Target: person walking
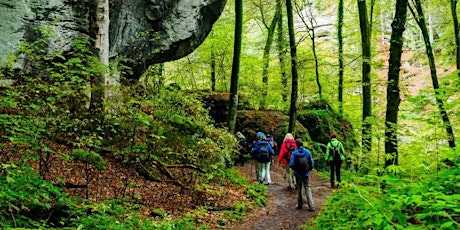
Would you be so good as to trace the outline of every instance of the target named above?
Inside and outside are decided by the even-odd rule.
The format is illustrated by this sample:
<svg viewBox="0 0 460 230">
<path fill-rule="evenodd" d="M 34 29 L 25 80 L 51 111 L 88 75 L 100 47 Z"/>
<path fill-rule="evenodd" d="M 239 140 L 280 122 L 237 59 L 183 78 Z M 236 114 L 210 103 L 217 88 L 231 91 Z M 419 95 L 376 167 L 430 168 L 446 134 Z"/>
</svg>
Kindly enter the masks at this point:
<svg viewBox="0 0 460 230">
<path fill-rule="evenodd" d="M 326 154 L 326 161 L 327 163 L 330 167 L 330 178 L 331 188 L 334 188 L 335 184 L 335 179 L 338 183 L 341 183 L 341 173 L 340 171 L 343 160 L 345 160 L 346 156 L 345 155 L 345 151 L 343 145 L 340 141 L 337 140 L 337 135 L 335 134 L 331 134 L 331 139 L 327 145 Z"/>
<path fill-rule="evenodd" d="M 271 184 L 270 168 L 270 163 L 272 156 L 273 158 L 274 153 L 273 149 L 270 144 L 266 141 L 266 137 L 264 133 L 260 132 L 256 133 L 257 140 L 254 144 L 252 149 L 251 150 L 251 156 L 258 162 L 257 165 L 258 179 L 260 183 L 264 183 L 263 182 L 265 178 L 267 182 L 267 186 Z"/>
<path fill-rule="evenodd" d="M 239 163 L 242 166 L 244 166 L 245 162 L 245 157 L 244 155 L 248 153 L 250 147 L 248 143 L 247 144 L 247 140 L 245 137 L 240 131 L 236 132 L 236 136 L 238 141 L 237 149 L 238 151 L 238 155 L 236 159 L 235 160 L 235 165 Z"/>
<path fill-rule="evenodd" d="M 307 201 L 309 208 L 308 210 L 312 212 L 316 210 L 315 209 L 310 186 L 310 173 L 314 166 L 314 162 L 311 153 L 308 149 L 303 147 L 303 142 L 301 138 L 297 138 L 296 141 L 297 149 L 292 152 L 289 164 L 289 167 L 293 169 L 296 180 L 298 197 L 296 209 L 302 209 L 304 201 L 302 194 L 302 188 L 306 189 L 305 190 Z"/>
<path fill-rule="evenodd" d="M 283 165 L 281 166 L 285 168 L 285 178 L 287 179 L 288 183 L 288 189 L 292 189 L 295 184 L 295 177 L 293 171 L 289 166 L 289 162 L 291 157 L 292 151 L 293 151 L 298 148 L 297 147 L 296 142 L 293 135 L 291 133 L 287 133 L 281 145 L 280 152 L 278 158 L 278 165 Z"/>
</svg>

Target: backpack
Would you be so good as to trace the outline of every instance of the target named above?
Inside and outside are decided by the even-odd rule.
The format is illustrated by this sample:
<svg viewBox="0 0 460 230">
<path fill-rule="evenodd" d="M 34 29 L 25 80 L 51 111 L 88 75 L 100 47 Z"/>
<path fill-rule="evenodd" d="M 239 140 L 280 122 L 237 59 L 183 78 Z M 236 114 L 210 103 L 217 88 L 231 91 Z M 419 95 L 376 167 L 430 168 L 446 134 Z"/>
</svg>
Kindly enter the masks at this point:
<svg viewBox="0 0 460 230">
<path fill-rule="evenodd" d="M 307 158 L 307 154 L 305 153 L 304 155 L 300 156 L 296 155 L 295 159 L 294 160 L 294 168 L 296 172 L 303 176 L 309 171 L 310 171 L 310 167 L 309 162 Z"/>
<path fill-rule="evenodd" d="M 246 154 L 248 151 L 249 144 L 248 144 L 246 139 L 245 138 L 241 138 L 239 141 L 237 148 L 241 155 L 242 154 Z"/>
<path fill-rule="evenodd" d="M 260 143 L 260 149 L 258 150 L 257 157 L 257 161 L 261 163 L 265 163 L 270 162 L 270 155 L 268 147 L 269 143 Z"/>
<path fill-rule="evenodd" d="M 286 148 L 288 152 L 285 155 L 285 157 L 288 163 L 290 160 L 291 154 L 296 148 L 295 144 L 293 143 L 295 142 L 286 142 Z"/>
<path fill-rule="evenodd" d="M 273 149 L 275 147 L 275 143 L 273 137 L 267 137 L 266 141 L 270 144 Z"/>
<path fill-rule="evenodd" d="M 336 162 L 341 160 L 340 155 L 339 144 L 336 144 L 338 145 L 334 147 L 334 145 L 333 147 L 331 143 L 331 153 L 333 157 L 333 161 L 335 161 Z"/>
</svg>

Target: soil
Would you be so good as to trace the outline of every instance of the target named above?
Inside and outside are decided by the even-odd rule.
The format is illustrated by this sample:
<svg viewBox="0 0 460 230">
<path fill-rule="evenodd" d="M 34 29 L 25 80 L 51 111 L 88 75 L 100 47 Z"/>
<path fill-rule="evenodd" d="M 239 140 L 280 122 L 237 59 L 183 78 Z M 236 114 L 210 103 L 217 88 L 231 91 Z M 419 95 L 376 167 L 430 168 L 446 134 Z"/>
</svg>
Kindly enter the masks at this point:
<svg viewBox="0 0 460 230">
<path fill-rule="evenodd" d="M 310 183 L 311 188 L 316 211 L 312 212 L 308 211 L 308 205 L 305 203 L 303 209 L 296 209 L 297 201 L 297 193 L 293 190 L 288 189 L 288 182 L 283 178 L 284 170 L 281 166 L 275 164 L 270 168 L 272 184 L 268 185 L 269 195 L 269 201 L 266 206 L 246 216 L 243 221 L 234 224 L 224 229 L 246 230 L 285 230 L 298 229 L 309 220 L 316 217 L 328 195 L 330 193 L 329 180 L 320 179 L 313 171 L 311 176 Z M 250 163 L 246 163 L 245 166 L 236 166 L 243 174 L 254 181 L 257 181 L 255 174 L 255 167 Z"/>
</svg>

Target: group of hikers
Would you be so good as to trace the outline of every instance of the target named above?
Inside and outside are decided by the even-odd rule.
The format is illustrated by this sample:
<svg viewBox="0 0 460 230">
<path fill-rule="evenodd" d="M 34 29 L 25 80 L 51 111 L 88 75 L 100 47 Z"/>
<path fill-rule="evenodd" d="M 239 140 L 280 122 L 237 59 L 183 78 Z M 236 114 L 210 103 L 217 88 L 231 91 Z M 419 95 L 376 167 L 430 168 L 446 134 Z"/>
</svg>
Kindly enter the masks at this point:
<svg viewBox="0 0 460 230">
<path fill-rule="evenodd" d="M 295 186 L 298 196 L 296 209 L 302 209 L 304 202 L 302 194 L 302 188 L 305 188 L 306 201 L 311 212 L 315 211 L 310 185 L 310 173 L 314 166 L 314 161 L 311 152 L 305 147 L 301 138 L 294 138 L 294 134 L 288 133 L 285 136 L 280 148 L 277 163 L 285 169 L 285 177 L 288 182 L 288 188 L 292 190 Z M 260 183 L 266 181 L 266 185 L 271 185 L 270 165 L 275 163 L 274 159 L 275 153 L 278 149 L 278 145 L 270 134 L 265 135 L 262 131 L 256 134 L 256 141 L 251 145 L 249 145 L 246 138 L 241 132 L 237 132 L 236 136 L 238 140 L 238 148 L 239 154 L 236 162 L 244 166 L 246 153 L 250 153 L 252 159 L 257 162 L 256 173 L 257 178 Z M 341 181 L 340 169 L 345 156 L 345 151 L 342 143 L 338 140 L 336 134 L 331 134 L 331 138 L 327 145 L 325 160 L 330 169 L 330 179 L 331 187 L 333 188 L 339 185 Z"/>
</svg>

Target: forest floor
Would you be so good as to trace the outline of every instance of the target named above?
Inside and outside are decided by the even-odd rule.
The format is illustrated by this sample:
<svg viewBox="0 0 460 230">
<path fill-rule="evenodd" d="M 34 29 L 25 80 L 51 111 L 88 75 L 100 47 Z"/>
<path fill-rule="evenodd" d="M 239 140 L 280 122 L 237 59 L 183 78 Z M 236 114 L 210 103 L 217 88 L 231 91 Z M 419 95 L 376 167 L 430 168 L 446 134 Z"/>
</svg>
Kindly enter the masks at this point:
<svg viewBox="0 0 460 230">
<path fill-rule="evenodd" d="M 303 209 L 296 209 L 297 201 L 297 193 L 293 190 L 289 190 L 287 181 L 283 178 L 284 170 L 281 166 L 275 164 L 270 168 L 271 174 L 272 184 L 268 185 L 269 195 L 269 200 L 266 206 L 252 213 L 249 213 L 242 221 L 226 227 L 226 229 L 243 230 L 254 230 L 276 230 L 299 229 L 300 226 L 312 218 L 315 218 L 322 207 L 322 205 L 331 191 L 329 180 L 320 179 L 314 172 L 311 177 L 310 184 L 312 191 L 313 199 L 316 211 L 312 212 L 308 211 L 308 205 L 305 203 Z M 255 166 L 250 163 L 246 163 L 245 166 L 235 166 L 247 177 L 254 181 L 257 181 L 255 174 Z"/>
</svg>

